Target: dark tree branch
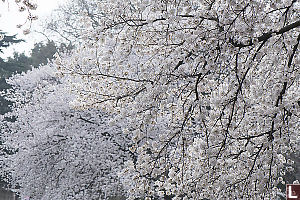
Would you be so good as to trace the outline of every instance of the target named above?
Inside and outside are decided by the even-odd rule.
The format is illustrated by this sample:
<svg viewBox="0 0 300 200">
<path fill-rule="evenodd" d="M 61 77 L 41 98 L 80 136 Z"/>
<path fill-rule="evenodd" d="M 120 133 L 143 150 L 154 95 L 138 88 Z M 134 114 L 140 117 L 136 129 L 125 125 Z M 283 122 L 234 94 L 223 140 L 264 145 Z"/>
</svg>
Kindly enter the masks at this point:
<svg viewBox="0 0 300 200">
<path fill-rule="evenodd" d="M 279 31 L 271 31 L 267 33 L 265 33 L 257 38 L 258 42 L 266 41 L 270 38 L 271 38 L 273 34 L 280 35 L 278 34 L 283 34 L 295 28 L 298 28 L 300 25 L 300 20 L 281 28 Z M 238 47 L 241 48 L 251 46 L 255 43 L 253 41 L 256 39 L 250 39 L 245 43 L 243 43 L 239 41 L 234 41 L 234 39 L 232 38 L 230 38 L 229 41 L 234 47 Z"/>
</svg>

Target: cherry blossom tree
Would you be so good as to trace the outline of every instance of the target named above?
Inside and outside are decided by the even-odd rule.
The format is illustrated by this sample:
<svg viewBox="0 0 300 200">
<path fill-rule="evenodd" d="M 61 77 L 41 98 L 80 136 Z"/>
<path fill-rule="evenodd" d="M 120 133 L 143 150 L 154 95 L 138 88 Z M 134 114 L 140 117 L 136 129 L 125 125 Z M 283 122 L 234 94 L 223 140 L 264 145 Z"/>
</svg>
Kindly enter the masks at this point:
<svg viewBox="0 0 300 200">
<path fill-rule="evenodd" d="M 112 124 L 108 125 L 109 119 L 105 113 L 98 110 L 92 109 L 81 111 L 76 111 L 71 108 L 68 103 L 73 97 L 65 88 L 66 80 L 55 76 L 55 68 L 48 65 L 40 68 L 35 68 L 25 74 L 16 75 L 6 81 L 14 88 L 5 94 L 7 99 L 16 102 L 12 108 L 12 112 L 2 116 L 1 129 L 2 152 L 7 152 L 1 155 L 1 175 L 5 177 L 12 190 L 19 193 L 21 197 L 30 197 L 30 199 L 105 199 L 123 194 L 123 188 L 117 175 L 129 154 L 128 146 L 129 142 L 128 136 L 123 134 L 118 126 Z"/>
<path fill-rule="evenodd" d="M 81 44 L 70 54 L 60 54 L 52 64 L 9 80 L 16 90 L 6 95 L 17 103 L 2 125 L 6 151 L 3 164 L 12 184 L 23 195 L 29 195 L 35 199 L 103 199 L 117 188 L 125 189 L 129 199 L 275 199 L 278 183 L 282 183 L 285 172 L 292 171 L 293 162 L 285 157 L 291 153 L 299 152 L 300 131 L 299 116 L 300 110 L 299 51 L 300 3 L 296 0 L 280 0 L 276 1 L 248 0 L 243 1 L 225 0 L 97 0 L 97 26 L 88 13 L 82 13 L 81 22 L 86 28 L 80 32 Z"/>
<path fill-rule="evenodd" d="M 129 150 L 138 157 L 126 162 L 126 166 L 120 175 L 130 199 L 140 198 L 151 199 L 274 199 L 278 190 L 276 187 L 285 171 L 292 170 L 291 161 L 284 159 L 289 153 L 299 151 L 299 109 L 300 105 L 299 76 L 299 43 L 300 39 L 299 0 L 260 1 L 210 0 L 134 0 L 104 0 L 98 2 L 99 13 L 102 13 L 98 26 L 93 26 L 93 21 L 87 16 L 85 20 L 86 28 L 81 34 L 85 42 L 70 56 L 61 56 L 56 59 L 55 64 L 59 71 L 59 76 L 69 76 L 69 88 L 77 98 L 70 104 L 76 109 L 98 109 L 111 115 L 112 121 L 121 126 L 124 133 L 130 135 L 134 144 Z"/>
</svg>

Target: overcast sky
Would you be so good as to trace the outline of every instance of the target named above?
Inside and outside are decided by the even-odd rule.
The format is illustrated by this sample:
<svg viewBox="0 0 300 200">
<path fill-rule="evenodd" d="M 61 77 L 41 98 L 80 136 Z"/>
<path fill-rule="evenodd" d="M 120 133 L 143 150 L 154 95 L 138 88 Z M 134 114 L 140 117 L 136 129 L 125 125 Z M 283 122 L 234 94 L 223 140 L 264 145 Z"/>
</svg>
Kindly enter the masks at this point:
<svg viewBox="0 0 300 200">
<path fill-rule="evenodd" d="M 24 36 L 21 29 L 15 28 L 19 24 L 23 24 L 27 18 L 26 13 L 22 13 L 18 12 L 18 8 L 14 2 L 14 0 L 8 0 L 9 4 L 0 2 L 0 30 L 6 32 L 11 35 L 18 34 L 18 38 L 24 39 L 28 42 L 16 45 L 15 45 L 8 49 L 5 53 L 6 56 L 11 55 L 14 50 L 21 52 L 26 51 L 28 52 L 32 48 L 34 43 L 38 42 L 44 39 L 42 35 L 35 34 L 31 34 Z M 32 30 L 38 29 L 38 26 L 40 26 L 45 18 L 51 14 L 51 11 L 58 7 L 58 2 L 63 2 L 66 0 L 34 0 L 38 5 L 38 7 L 34 14 L 38 15 L 39 19 L 34 22 Z"/>
</svg>

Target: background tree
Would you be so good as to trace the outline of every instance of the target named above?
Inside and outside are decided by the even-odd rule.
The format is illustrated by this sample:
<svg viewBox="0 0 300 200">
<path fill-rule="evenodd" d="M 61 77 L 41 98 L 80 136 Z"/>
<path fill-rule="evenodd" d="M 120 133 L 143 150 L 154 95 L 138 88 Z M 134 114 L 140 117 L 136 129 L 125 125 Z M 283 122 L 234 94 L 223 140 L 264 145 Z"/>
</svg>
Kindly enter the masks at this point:
<svg viewBox="0 0 300 200">
<path fill-rule="evenodd" d="M 16 35 L 8 35 L 4 32 L 0 31 L 0 37 L 1 35 L 0 42 L 0 53 L 3 53 L 3 49 L 8 47 L 12 44 L 14 44 L 19 43 L 24 41 L 25 40 L 18 39 L 17 40 Z"/>
<path fill-rule="evenodd" d="M 67 49 L 62 46 L 58 47 L 52 42 L 48 41 L 46 44 L 42 43 L 35 44 L 34 48 L 30 56 L 28 56 L 23 53 L 19 53 L 15 52 L 13 56 L 6 59 L 0 58 L 0 89 L 1 93 L 0 98 L 0 114 L 4 114 L 11 111 L 10 106 L 12 106 L 13 102 L 7 100 L 4 96 L 4 91 L 11 89 L 11 85 L 7 84 L 5 79 L 10 77 L 14 74 L 21 73 L 26 71 L 30 69 L 34 66 L 36 67 L 43 63 L 47 63 L 49 59 L 53 59 L 53 54 L 57 52 L 58 50 L 63 51 Z M 0 51 L 3 53 L 4 48 L 7 48 L 16 43 L 23 42 L 24 40 L 17 39 L 15 34 L 11 36 L 1 31 L 2 40 L 0 42 Z M 3 141 L 1 136 L 0 144 L 1 148 L 1 154 L 6 153 L 4 154 L 9 154 L 14 153 L 2 145 Z M 5 176 L 1 176 L 0 182 L 2 187 L 7 187 L 7 183 L 3 182 Z M 3 131 L 1 129 L 1 134 Z"/>
<path fill-rule="evenodd" d="M 2 173 L 7 179 L 14 191 L 19 192 L 21 197 L 29 196 L 33 199 L 107 199 L 112 196 L 123 195 L 123 189 L 118 177 L 117 173 L 129 154 L 128 146 L 129 140 L 116 125 L 108 125 L 109 119 L 106 114 L 98 110 L 92 109 L 84 111 L 76 111 L 70 108 L 68 102 L 72 99 L 72 95 L 65 91 L 65 79 L 60 79 L 55 76 L 55 69 L 47 64 L 39 69 L 35 68 L 25 74 L 12 76 L 8 81 L 13 87 L 13 93 L 7 93 L 7 97 L 10 101 L 17 102 L 10 113 L 6 114 L 2 120 L 2 138 L 5 142 L 4 148 L 14 150 L 14 154 L 7 154 L 2 156 Z M 14 117 L 15 121 L 3 120 Z"/>
<path fill-rule="evenodd" d="M 54 41 L 49 40 L 46 42 L 42 42 L 36 43 L 31 51 L 30 55 L 28 57 L 23 53 L 14 53 L 13 57 L 11 57 L 7 58 L 7 63 L 15 65 L 16 67 L 19 66 L 21 67 L 23 65 L 26 69 L 30 69 L 33 67 L 37 67 L 42 64 L 44 65 L 48 63 L 49 60 L 53 59 L 53 55 L 56 53 L 61 52 L 66 52 L 70 51 L 73 47 L 62 43 L 58 45 L 54 43 Z"/>
<path fill-rule="evenodd" d="M 0 56 L 0 91 L 4 90 L 9 88 L 9 87 L 6 83 L 5 78 L 9 77 L 10 75 L 16 71 L 20 71 L 27 70 L 22 67 L 21 68 L 18 66 L 12 65 L 8 63 Z M 16 35 L 8 35 L 4 32 L 0 32 L 1 39 L 0 42 L 0 52 L 2 55 L 4 48 L 6 48 L 13 44 L 19 43 L 24 41 L 25 40 L 18 39 L 17 40 Z M 8 106 L 10 103 L 4 99 L 2 95 L 0 97 L 0 114 L 3 114 L 8 111 Z"/>
</svg>

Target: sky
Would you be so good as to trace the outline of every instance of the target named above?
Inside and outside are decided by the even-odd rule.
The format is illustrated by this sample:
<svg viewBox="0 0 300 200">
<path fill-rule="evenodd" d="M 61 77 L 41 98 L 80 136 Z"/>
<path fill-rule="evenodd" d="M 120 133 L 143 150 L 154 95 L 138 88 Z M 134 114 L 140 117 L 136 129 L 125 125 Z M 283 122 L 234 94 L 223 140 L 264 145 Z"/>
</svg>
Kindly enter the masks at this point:
<svg viewBox="0 0 300 200">
<path fill-rule="evenodd" d="M 40 34 L 34 32 L 35 30 L 39 30 L 39 27 L 45 19 L 50 16 L 52 11 L 59 6 L 58 2 L 62 2 L 65 0 L 38 0 L 32 1 L 38 3 L 38 8 L 32 13 L 38 16 L 38 20 L 34 21 L 31 29 L 32 33 L 25 35 L 23 33 L 23 28 L 19 29 L 16 27 L 18 24 L 22 24 L 26 21 L 27 15 L 26 13 L 20 13 L 14 1 L 15 0 L 7 0 L 4 3 L 0 0 L 0 31 L 6 32 L 10 35 L 18 34 L 17 38 L 26 40 L 26 42 L 14 45 L 4 51 L 4 57 L 11 56 L 14 51 L 29 53 L 34 44 L 42 40 L 45 40 L 45 37 Z"/>
</svg>

